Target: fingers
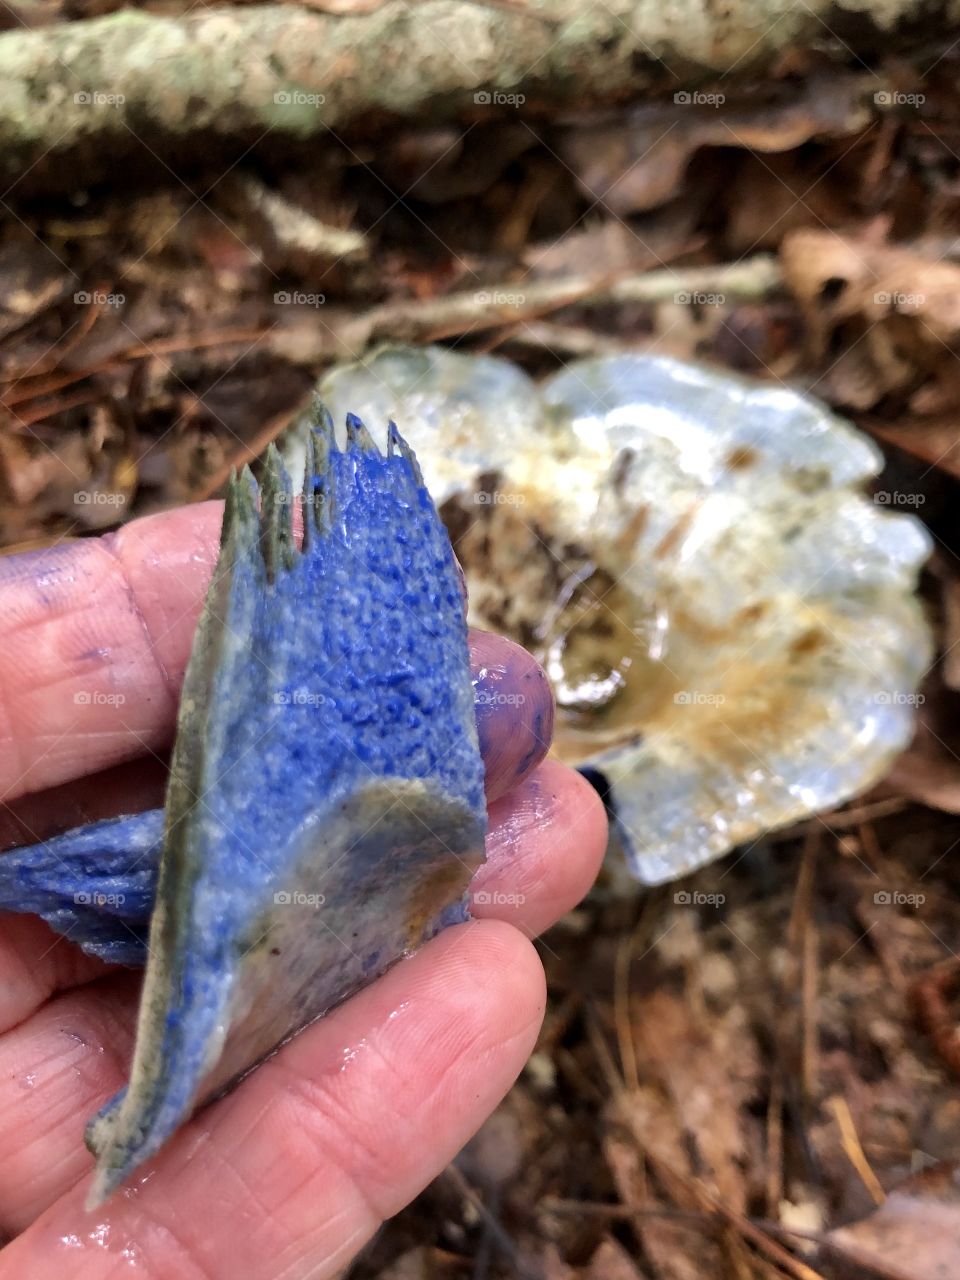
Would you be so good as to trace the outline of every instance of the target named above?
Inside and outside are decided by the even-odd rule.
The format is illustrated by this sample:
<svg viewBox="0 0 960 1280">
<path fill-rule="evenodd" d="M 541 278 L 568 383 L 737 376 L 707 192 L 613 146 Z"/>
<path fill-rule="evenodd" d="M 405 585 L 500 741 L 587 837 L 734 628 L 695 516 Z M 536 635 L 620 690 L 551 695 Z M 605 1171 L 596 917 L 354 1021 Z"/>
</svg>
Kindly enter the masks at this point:
<svg viewBox="0 0 960 1280">
<path fill-rule="evenodd" d="M 125 974 L 56 997 L 0 1041 L 0 1199 L 0 1227 L 18 1230 L 90 1169 L 91 1161 L 81 1142 L 85 1122 L 125 1081 L 136 1015 L 136 989 Z M 489 919 L 500 915 L 529 934 L 543 929 L 569 908 L 596 875 L 606 839 L 605 816 L 593 790 L 566 767 L 550 761 L 534 773 L 514 794 L 492 805 L 488 862 L 475 879 L 474 912 Z M 474 985 L 485 985 L 489 975 L 479 969 L 473 976 Z M 538 839 L 535 823 L 544 823 L 544 835 Z M 28 1074 L 34 1075 L 28 1090 L 22 1083 Z M 478 902 L 480 891 L 489 901 Z"/>
<path fill-rule="evenodd" d="M 581 900 L 597 877 L 607 844 L 607 822 L 604 807 L 593 787 L 574 771 L 556 761 L 547 761 L 513 791 L 490 806 L 490 828 L 487 840 L 487 859 L 471 883 L 471 912 L 476 918 L 498 918 L 512 923 L 529 936 L 541 933 Z"/>
<path fill-rule="evenodd" d="M 488 799 L 497 799 L 536 768 L 550 747 L 554 713 L 552 692 L 540 666 L 522 647 L 484 632 L 470 632 L 470 650 L 480 743 L 485 765 L 485 782 Z M 0 850 L 39 842 L 73 826 L 163 805 L 167 768 L 164 760 L 153 754 L 124 762 L 86 777 L 74 778 L 38 793 L 31 793 L 0 806 Z"/>
<path fill-rule="evenodd" d="M 519 645 L 486 632 L 474 631 L 470 633 L 470 658 L 473 677 L 479 744 L 484 761 L 487 802 L 498 798 L 529 776 L 545 757 L 552 739 L 554 712 L 553 692 L 539 663 Z"/>
<path fill-rule="evenodd" d="M 238 1091 L 202 1112 L 153 1163 L 144 1180 L 91 1215 L 81 1210 L 85 1187 L 74 1188 L 0 1255 L 0 1277 L 60 1278 L 66 1266 L 75 1280 L 99 1280 L 132 1264 L 148 1276 L 201 1274 L 208 1280 L 238 1276 L 333 1277 L 387 1217 L 398 1211 L 445 1166 L 508 1090 L 534 1045 L 545 1005 L 544 976 L 534 950 L 514 928 L 488 920 L 449 930 L 327 1018 L 303 1032 L 244 1082 Z"/>
<path fill-rule="evenodd" d="M 550 687 L 538 663 L 518 645 L 476 630 L 469 635 L 480 744 L 484 758 L 487 799 L 497 799 L 536 768 L 549 748 L 553 722 L 553 701 Z M 0 806 L 0 850 L 37 843 L 70 828 L 100 819 L 162 806 L 166 779 L 166 763 L 154 755 L 120 763 L 88 777 L 71 779 L 47 790 L 26 795 Z"/>
<path fill-rule="evenodd" d="M 4 915 L 0 941 L 0 972 L 4 976 L 0 988 L 0 1035 L 14 1027 L 41 1005 L 55 992 L 80 985 L 107 971 L 107 966 L 101 961 L 84 953 L 65 939 L 54 934 L 41 920 L 31 916 Z"/>
<path fill-rule="evenodd" d="M 0 1117 L 2 1140 L 10 1144 L 0 1168 L 0 1226 L 9 1233 L 19 1231 L 91 1169 L 91 1158 L 84 1145 L 84 1130 L 89 1117 L 126 1082 L 133 1043 L 140 976 L 123 971 L 52 999 L 0 1041 L 1 1090 L 5 1111 Z"/>
<path fill-rule="evenodd" d="M 0 596 L 6 624 L 0 638 L 0 800 L 40 791 L 139 756 L 164 753 L 172 737 L 179 693 L 201 604 L 217 554 L 222 504 L 207 503 L 139 520 L 108 536 L 0 560 Z M 535 767 L 547 750 L 553 725 L 549 687 L 537 664 L 519 646 L 474 632 L 471 638 L 482 744 L 487 762 L 488 795 L 497 796 Z"/>
<path fill-rule="evenodd" d="M 0 797 L 7 798 L 48 787 L 142 753 L 162 750 L 171 736 L 180 688 L 200 607 L 216 556 L 222 505 L 206 503 L 132 522 L 115 534 L 0 560 L 0 579 L 5 625 L 0 641 Z"/>
</svg>

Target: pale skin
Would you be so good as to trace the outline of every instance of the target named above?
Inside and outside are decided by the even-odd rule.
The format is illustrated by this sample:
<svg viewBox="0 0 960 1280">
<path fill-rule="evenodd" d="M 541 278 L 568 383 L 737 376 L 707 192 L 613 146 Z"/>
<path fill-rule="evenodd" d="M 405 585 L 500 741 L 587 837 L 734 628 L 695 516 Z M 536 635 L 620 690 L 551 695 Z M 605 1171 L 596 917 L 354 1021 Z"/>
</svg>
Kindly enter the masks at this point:
<svg viewBox="0 0 960 1280">
<path fill-rule="evenodd" d="M 292 1041 L 225 1098 L 198 1113 L 129 1186 L 92 1214 L 83 1209 L 93 1163 L 81 1140 L 86 1119 L 126 1080 L 140 978 L 92 960 L 32 917 L 0 916 L 0 1229 L 14 1238 L 0 1253 L 0 1280 L 93 1280 L 130 1275 L 206 1280 L 319 1280 L 339 1274 L 385 1219 L 403 1207 L 450 1161 L 508 1091 L 535 1044 L 545 1005 L 544 974 L 531 940 L 583 897 L 597 873 L 606 840 L 605 816 L 594 791 L 574 772 L 550 759 L 517 708 L 505 705 L 483 732 L 490 820 L 488 859 L 473 885 L 487 894 L 471 923 L 449 930 Z M 5 845 L 38 839 L 71 822 L 155 803 L 195 623 L 216 554 L 221 508 L 211 503 L 131 523 L 116 535 L 0 561 L 0 787 Z M 471 636 L 472 665 L 540 680 L 530 658 L 509 643 L 476 633 Z M 77 703 L 77 694 L 93 689 L 101 696 Z"/>
</svg>

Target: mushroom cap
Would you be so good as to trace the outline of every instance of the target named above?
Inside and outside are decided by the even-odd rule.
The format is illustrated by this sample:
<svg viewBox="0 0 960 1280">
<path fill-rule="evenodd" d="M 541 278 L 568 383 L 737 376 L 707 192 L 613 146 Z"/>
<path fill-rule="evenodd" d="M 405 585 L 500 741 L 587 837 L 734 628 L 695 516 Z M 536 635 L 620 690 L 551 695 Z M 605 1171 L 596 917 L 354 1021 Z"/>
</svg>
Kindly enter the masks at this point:
<svg viewBox="0 0 960 1280">
<path fill-rule="evenodd" d="M 666 358 L 627 355 L 575 361 L 539 386 L 506 360 L 433 348 L 387 347 L 360 363 L 339 367 L 322 380 L 320 394 L 336 416 L 349 408 L 374 423 L 396 417 L 403 425 L 464 567 L 470 598 L 469 622 L 516 638 L 542 659 L 558 700 L 557 752 L 603 788 L 631 868 L 641 881 L 655 885 L 678 877 L 752 839 L 849 798 L 876 782 L 911 737 L 918 684 L 932 657 L 931 637 L 913 589 L 932 542 L 920 521 L 865 494 L 884 462 L 875 444 L 810 397 Z"/>
</svg>

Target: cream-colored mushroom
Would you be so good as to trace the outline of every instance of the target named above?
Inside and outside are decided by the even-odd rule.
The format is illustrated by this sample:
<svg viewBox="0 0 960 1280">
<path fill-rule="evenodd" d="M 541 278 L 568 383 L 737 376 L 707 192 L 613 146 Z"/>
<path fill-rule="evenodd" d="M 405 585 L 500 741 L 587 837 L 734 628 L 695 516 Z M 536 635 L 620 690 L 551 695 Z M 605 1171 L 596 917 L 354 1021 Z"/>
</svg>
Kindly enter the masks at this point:
<svg viewBox="0 0 960 1280">
<path fill-rule="evenodd" d="M 656 884 L 679 876 L 764 833 L 849 798 L 877 781 L 910 738 L 917 685 L 932 656 L 929 633 L 913 591 L 931 542 L 920 521 L 866 496 L 866 484 L 883 466 L 877 446 L 816 402 L 783 388 L 757 384 L 669 359 L 621 356 L 575 362 L 539 386 L 506 360 L 432 349 L 390 348 L 328 374 L 319 390 L 337 420 L 350 409 L 375 426 L 392 417 L 402 423 L 454 541 L 469 584 L 471 622 L 519 639 L 544 662 L 558 701 L 557 753 L 604 784 L 631 867 L 642 881 Z"/>
</svg>

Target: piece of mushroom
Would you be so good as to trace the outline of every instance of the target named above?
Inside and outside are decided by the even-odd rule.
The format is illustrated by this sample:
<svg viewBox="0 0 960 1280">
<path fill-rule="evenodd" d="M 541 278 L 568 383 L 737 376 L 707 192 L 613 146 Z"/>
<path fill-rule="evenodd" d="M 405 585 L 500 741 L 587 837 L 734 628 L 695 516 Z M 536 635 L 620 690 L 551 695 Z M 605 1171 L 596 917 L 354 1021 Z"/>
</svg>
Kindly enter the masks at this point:
<svg viewBox="0 0 960 1280">
<path fill-rule="evenodd" d="M 558 702 L 556 750 L 605 790 L 631 868 L 648 885 L 673 879 L 768 831 L 845 800 L 875 783 L 911 737 L 916 688 L 931 658 L 931 640 L 913 588 L 932 543 L 920 521 L 868 498 L 865 485 L 882 470 L 882 454 L 871 441 L 816 402 L 796 393 L 664 358 L 621 355 L 575 362 L 539 386 L 507 361 L 431 348 L 388 348 L 325 376 L 318 391 L 335 416 L 350 408 L 372 423 L 402 420 L 451 535 L 468 581 L 471 623 L 506 634 L 531 648 L 547 668 Z"/>
</svg>

